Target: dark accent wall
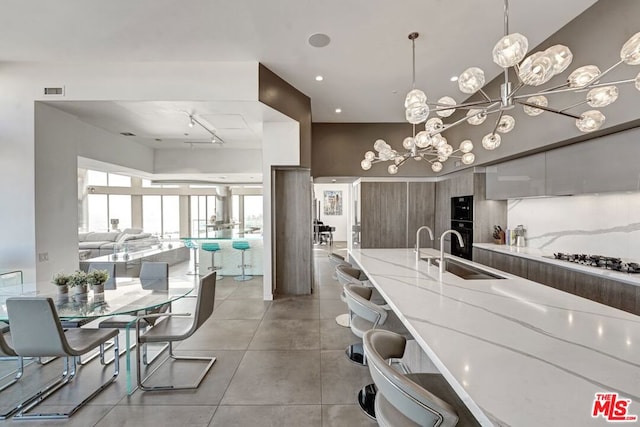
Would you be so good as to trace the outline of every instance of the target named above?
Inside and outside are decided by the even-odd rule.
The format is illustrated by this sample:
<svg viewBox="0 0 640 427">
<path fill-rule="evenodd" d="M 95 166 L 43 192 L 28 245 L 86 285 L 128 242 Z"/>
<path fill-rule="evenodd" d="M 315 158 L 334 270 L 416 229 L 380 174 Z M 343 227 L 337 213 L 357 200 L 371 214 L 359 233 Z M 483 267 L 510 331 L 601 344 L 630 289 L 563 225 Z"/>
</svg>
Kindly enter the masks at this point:
<svg viewBox="0 0 640 427">
<path fill-rule="evenodd" d="M 373 144 L 378 139 L 383 139 L 398 151 L 402 146 L 402 141 L 407 137 L 412 135 L 412 126 L 407 123 L 314 123 L 312 131 L 312 174 L 313 178 L 331 176 L 390 177 L 386 169 L 390 162 L 375 163 L 369 171 L 362 170 L 360 164 L 366 151 L 373 151 Z M 422 177 L 434 175 L 428 163 L 424 161 L 417 161 L 409 159 L 399 170 L 397 177 Z"/>
<path fill-rule="evenodd" d="M 311 122 L 312 118 L 311 111 L 311 103 L 310 98 L 302 93 L 263 65 L 259 63 L 259 81 L 258 100 L 262 103 L 278 111 L 299 122 L 300 140 L 300 166 L 309 168 L 311 165 Z"/>
</svg>

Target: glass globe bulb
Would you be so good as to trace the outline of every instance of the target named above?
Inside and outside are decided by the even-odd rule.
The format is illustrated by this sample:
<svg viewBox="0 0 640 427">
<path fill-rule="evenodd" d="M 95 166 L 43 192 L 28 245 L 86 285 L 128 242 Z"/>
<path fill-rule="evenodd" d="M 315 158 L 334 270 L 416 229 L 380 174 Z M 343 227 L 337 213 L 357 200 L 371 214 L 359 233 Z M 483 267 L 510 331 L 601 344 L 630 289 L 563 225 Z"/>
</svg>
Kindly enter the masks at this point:
<svg viewBox="0 0 640 427">
<path fill-rule="evenodd" d="M 467 118 L 468 116 L 467 122 L 472 125 L 479 125 L 481 124 L 486 120 L 487 116 L 485 112 L 481 109 L 470 109 L 467 113 Z"/>
<path fill-rule="evenodd" d="M 421 161 L 422 159 L 422 157 L 418 155 L 411 157 L 416 161 Z"/>
<path fill-rule="evenodd" d="M 591 110 L 582 114 L 579 119 L 576 120 L 576 125 L 580 131 L 585 132 L 592 132 L 601 128 L 605 121 L 605 117 L 600 111 L 596 110 Z"/>
<path fill-rule="evenodd" d="M 442 163 L 438 161 L 431 163 L 431 167 L 434 172 L 436 172 L 436 173 L 441 171 L 443 167 Z"/>
<path fill-rule="evenodd" d="M 417 147 L 422 148 L 426 148 L 431 145 L 431 137 L 429 137 L 429 135 L 427 131 L 420 131 L 415 137 L 415 143 Z"/>
<path fill-rule="evenodd" d="M 408 122 L 412 124 L 418 124 L 424 122 L 427 118 L 430 111 L 429 107 L 425 104 L 415 104 L 405 109 L 405 117 Z"/>
<path fill-rule="evenodd" d="M 483 147 L 487 150 L 493 150 L 497 148 L 500 144 L 501 142 L 501 138 L 499 134 L 491 133 L 489 133 L 483 137 L 482 142 Z"/>
<path fill-rule="evenodd" d="M 472 151 L 474 147 L 472 142 L 469 140 L 466 140 L 462 141 L 459 147 L 459 150 L 464 153 L 468 153 Z"/>
<path fill-rule="evenodd" d="M 640 64 L 640 31 L 631 37 L 623 46 L 620 53 L 621 60 L 630 65 L 636 65 Z"/>
<path fill-rule="evenodd" d="M 397 165 L 393 164 L 390 164 L 387 169 L 388 173 L 392 175 L 397 174 L 398 170 L 398 169 Z"/>
<path fill-rule="evenodd" d="M 408 137 L 403 140 L 403 147 L 408 150 L 410 150 L 414 147 L 415 143 L 413 138 L 412 137 Z"/>
<path fill-rule="evenodd" d="M 440 155 L 437 157 L 438 161 L 443 162 L 447 161 L 448 159 L 448 157 L 441 155 Z"/>
<path fill-rule="evenodd" d="M 443 122 L 440 118 L 435 117 L 430 119 L 425 123 L 425 129 L 428 133 L 432 133 L 436 132 L 440 130 L 444 127 Z"/>
<path fill-rule="evenodd" d="M 527 103 L 532 104 L 539 105 L 545 107 L 548 105 L 548 101 L 546 97 L 541 95 L 531 97 L 526 100 Z M 537 108 L 532 107 L 525 105 L 523 108 L 525 113 L 530 116 L 537 116 L 543 113 L 544 110 Z"/>
<path fill-rule="evenodd" d="M 365 159 L 361 161 L 361 168 L 364 170 L 368 170 L 371 168 L 372 164 L 370 160 Z"/>
<path fill-rule="evenodd" d="M 381 139 L 379 139 L 375 141 L 374 146 L 374 150 L 378 151 L 379 152 L 383 150 L 386 146 L 387 145 L 385 141 Z"/>
<path fill-rule="evenodd" d="M 466 165 L 469 165 L 473 163 L 475 160 L 475 155 L 472 153 L 469 152 L 462 155 L 461 161 Z"/>
<path fill-rule="evenodd" d="M 551 57 L 545 54 L 545 52 L 536 52 L 525 59 L 520 66 L 518 74 L 523 83 L 532 86 L 539 86 L 549 81 L 554 76 L 554 63 Z"/>
<path fill-rule="evenodd" d="M 438 150 L 438 154 L 441 156 L 448 158 L 453 152 L 453 147 L 447 143 L 447 144 L 442 145 Z"/>
<path fill-rule="evenodd" d="M 395 157 L 395 155 L 393 151 L 387 148 L 385 148 L 380 152 L 379 156 L 381 160 L 387 161 L 394 157 Z"/>
<path fill-rule="evenodd" d="M 365 159 L 371 161 L 375 159 L 375 153 L 374 153 L 371 151 L 367 151 L 365 154 Z"/>
<path fill-rule="evenodd" d="M 570 49 L 563 45 L 555 45 L 545 50 L 545 54 L 552 60 L 553 66 L 553 74 L 556 75 L 566 70 L 571 63 L 573 59 L 573 55 Z"/>
<path fill-rule="evenodd" d="M 439 104 L 454 106 L 456 105 L 456 101 L 452 98 L 448 96 L 446 96 L 441 98 L 436 102 Z M 455 108 L 451 108 L 453 109 L 449 109 L 436 111 L 436 114 L 440 116 L 441 117 L 448 117 L 452 115 L 455 111 Z"/>
<path fill-rule="evenodd" d="M 458 79 L 458 85 L 461 92 L 468 94 L 472 94 L 476 92 L 484 86 L 485 82 L 485 78 L 483 70 L 477 67 L 470 67 L 461 74 Z"/>
<path fill-rule="evenodd" d="M 618 97 L 618 88 L 615 86 L 607 86 L 595 88 L 589 91 L 587 95 L 587 102 L 589 106 L 598 108 L 602 107 L 607 106 L 616 101 Z"/>
<path fill-rule="evenodd" d="M 512 116 L 508 115 L 503 115 L 500 120 L 497 127 L 497 131 L 504 134 L 509 132 L 514 129 L 515 124 L 515 120 Z"/>
<path fill-rule="evenodd" d="M 569 87 L 574 88 L 581 88 L 586 86 L 591 83 L 600 75 L 600 71 L 598 67 L 594 65 L 588 65 L 579 68 L 572 72 L 568 77 Z"/>
<path fill-rule="evenodd" d="M 409 108 L 413 106 L 418 105 L 426 104 L 427 100 L 427 97 L 423 91 L 418 89 L 412 89 L 406 96 L 404 106 L 405 108 Z"/>
<path fill-rule="evenodd" d="M 446 138 L 441 135 L 442 134 L 438 134 L 432 137 L 432 146 L 437 150 L 442 146 L 448 143 Z"/>
<path fill-rule="evenodd" d="M 398 165 L 404 161 L 404 157 L 402 156 L 397 156 L 394 158 L 394 162 L 397 166 Z"/>
<path fill-rule="evenodd" d="M 640 91 L 640 73 L 636 76 L 635 81 L 635 85 L 636 89 Z"/>
<path fill-rule="evenodd" d="M 525 56 L 528 50 L 528 41 L 526 37 L 518 33 L 512 33 L 501 38 L 494 47 L 492 53 L 494 62 L 501 67 L 504 68 L 512 67 L 521 61 Z"/>
</svg>

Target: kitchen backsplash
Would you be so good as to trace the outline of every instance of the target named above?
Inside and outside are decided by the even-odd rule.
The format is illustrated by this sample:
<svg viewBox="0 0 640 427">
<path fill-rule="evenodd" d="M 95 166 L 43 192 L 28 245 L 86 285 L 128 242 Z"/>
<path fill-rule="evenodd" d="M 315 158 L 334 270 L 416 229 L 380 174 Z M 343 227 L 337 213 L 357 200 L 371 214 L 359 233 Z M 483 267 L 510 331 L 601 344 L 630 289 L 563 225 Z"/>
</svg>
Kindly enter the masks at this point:
<svg viewBox="0 0 640 427">
<path fill-rule="evenodd" d="M 640 261 L 640 193 L 610 193 L 601 195 L 587 195 L 564 197 L 513 199 L 508 201 L 508 228 L 513 229 L 520 224 L 525 225 L 527 247 L 538 248 L 550 254 L 557 252 L 594 254 L 619 257 L 631 261 Z"/>
</svg>

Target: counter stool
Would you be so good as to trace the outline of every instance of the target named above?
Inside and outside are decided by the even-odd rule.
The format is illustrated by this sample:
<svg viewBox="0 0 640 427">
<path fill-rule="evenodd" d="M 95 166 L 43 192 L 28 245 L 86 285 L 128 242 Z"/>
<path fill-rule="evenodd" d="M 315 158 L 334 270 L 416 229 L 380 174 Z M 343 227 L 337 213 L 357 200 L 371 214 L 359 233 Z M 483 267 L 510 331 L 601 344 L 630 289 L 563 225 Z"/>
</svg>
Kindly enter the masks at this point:
<svg viewBox="0 0 640 427">
<path fill-rule="evenodd" d="M 201 244 L 202 251 L 203 250 L 211 253 L 211 265 L 208 269 L 212 271 L 216 271 L 221 269 L 223 267 L 217 267 L 215 264 L 215 252 L 222 250 L 217 242 L 206 242 Z M 221 275 L 217 274 L 217 281 L 224 277 Z"/>
<path fill-rule="evenodd" d="M 245 274 L 245 267 L 250 267 L 250 265 L 245 264 L 245 251 L 251 248 L 248 241 L 242 240 L 236 240 L 238 241 L 233 241 L 232 245 L 233 249 L 240 250 L 242 255 L 242 263 L 237 267 L 241 267 L 242 271 L 241 275 L 234 277 L 234 280 L 239 281 L 245 281 L 249 280 L 253 277 Z"/>
<path fill-rule="evenodd" d="M 185 274 L 189 275 L 199 275 L 197 258 L 198 246 L 193 240 L 189 239 L 185 239 L 184 242 L 185 247 L 186 247 L 193 250 L 193 270 Z"/>
</svg>

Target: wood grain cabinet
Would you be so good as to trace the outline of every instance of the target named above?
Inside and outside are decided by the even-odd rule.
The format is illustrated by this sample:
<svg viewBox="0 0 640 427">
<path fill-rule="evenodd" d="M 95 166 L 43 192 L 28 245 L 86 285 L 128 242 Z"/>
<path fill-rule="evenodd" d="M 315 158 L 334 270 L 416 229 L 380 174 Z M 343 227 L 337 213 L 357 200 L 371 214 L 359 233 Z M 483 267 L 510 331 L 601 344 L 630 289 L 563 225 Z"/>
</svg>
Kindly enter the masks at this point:
<svg viewBox="0 0 640 427">
<path fill-rule="evenodd" d="M 552 264 L 537 261 L 478 248 L 474 248 L 474 261 L 502 271 L 576 295 L 635 314 L 640 316 L 640 287 L 610 279 L 580 272 Z"/>
</svg>

